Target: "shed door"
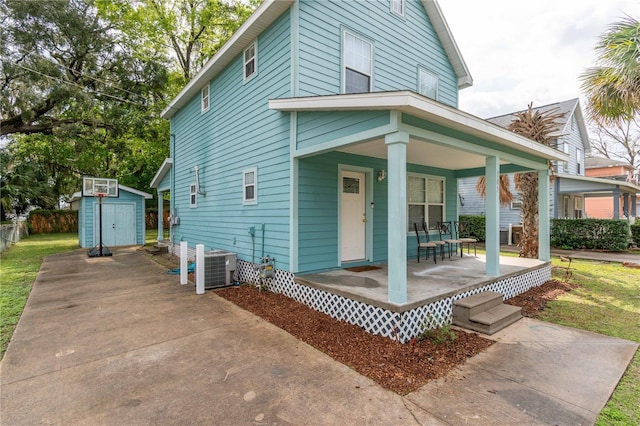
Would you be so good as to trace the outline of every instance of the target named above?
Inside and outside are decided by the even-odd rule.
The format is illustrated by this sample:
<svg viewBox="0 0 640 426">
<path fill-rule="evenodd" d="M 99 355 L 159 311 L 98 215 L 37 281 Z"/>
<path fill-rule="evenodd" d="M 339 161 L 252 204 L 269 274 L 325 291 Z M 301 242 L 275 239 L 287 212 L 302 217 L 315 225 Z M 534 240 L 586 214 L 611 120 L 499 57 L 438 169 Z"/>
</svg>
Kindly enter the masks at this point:
<svg viewBox="0 0 640 426">
<path fill-rule="evenodd" d="M 136 233 L 135 208 L 135 204 L 112 204 L 105 202 L 102 207 L 102 216 L 103 244 L 109 247 L 117 246 L 134 245 L 137 243 Z M 96 202 L 94 210 L 94 245 L 99 244 L 99 206 Z"/>
</svg>

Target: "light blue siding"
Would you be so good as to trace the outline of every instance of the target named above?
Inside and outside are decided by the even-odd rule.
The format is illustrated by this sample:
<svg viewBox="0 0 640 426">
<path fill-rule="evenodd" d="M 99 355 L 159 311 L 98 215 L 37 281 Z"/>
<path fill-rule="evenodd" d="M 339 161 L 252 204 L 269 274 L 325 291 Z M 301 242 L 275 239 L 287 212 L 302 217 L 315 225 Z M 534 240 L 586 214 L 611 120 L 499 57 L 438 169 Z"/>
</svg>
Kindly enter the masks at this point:
<svg viewBox="0 0 640 426">
<path fill-rule="evenodd" d="M 268 109 L 267 100 L 290 96 L 289 12 L 286 12 L 258 37 L 258 75 L 244 83 L 241 54 L 210 82 L 211 104 L 209 111 L 201 115 L 199 94 L 173 116 L 171 126 L 176 139 L 173 157 L 175 172 L 175 189 L 172 195 L 174 214 L 180 218 L 180 225 L 174 228 L 174 244 L 185 239 L 191 248 L 200 243 L 205 245 L 205 250 L 221 249 L 237 252 L 241 259 L 258 262 L 258 256 L 269 254 L 276 258 L 278 269 L 288 269 L 289 261 L 289 115 Z M 243 205 L 243 170 L 257 167 L 257 185 L 258 203 L 254 205 Z M 189 186 L 196 181 L 195 166 L 199 166 L 201 194 L 197 194 L 197 208 L 189 208 Z M 248 229 L 251 225 L 256 227 L 255 239 L 250 236 Z"/>
<path fill-rule="evenodd" d="M 439 87 L 438 100 L 448 105 L 457 107 L 458 99 L 457 78 L 421 2 L 416 0 L 407 0 L 404 20 L 391 12 L 387 0 L 369 1 L 329 1 L 301 0 L 299 7 L 300 36 L 299 57 L 299 96 L 306 96 L 336 94 L 341 93 L 341 47 L 343 30 L 348 29 L 366 38 L 374 43 L 373 91 L 413 90 L 417 92 L 417 66 L 423 67 L 439 76 Z"/>
<path fill-rule="evenodd" d="M 297 139 L 298 149 L 304 148 L 333 140 L 389 124 L 390 120 L 389 111 L 364 111 L 344 112 L 337 111 L 333 112 L 324 112 L 298 113 L 298 134 Z"/>
<path fill-rule="evenodd" d="M 299 260 L 299 272 L 308 272 L 336 268 L 340 263 L 338 256 L 339 238 L 338 226 L 339 222 L 338 199 L 340 195 L 338 188 L 339 165 L 371 168 L 374 173 L 387 167 L 387 160 L 336 152 L 300 160 L 299 167 Z M 374 204 L 373 219 L 373 257 L 370 262 L 386 261 L 388 255 L 387 238 L 387 209 L 388 205 L 387 180 L 379 181 L 374 178 L 373 199 Z M 457 220 L 456 184 L 453 172 L 435 168 L 421 166 L 408 163 L 407 172 L 444 177 L 446 182 L 445 209 L 446 220 Z M 414 233 L 407 233 L 407 252 L 410 259 L 416 257 L 416 241 Z M 439 239 L 438 233 L 433 233 L 430 238 Z"/>
</svg>

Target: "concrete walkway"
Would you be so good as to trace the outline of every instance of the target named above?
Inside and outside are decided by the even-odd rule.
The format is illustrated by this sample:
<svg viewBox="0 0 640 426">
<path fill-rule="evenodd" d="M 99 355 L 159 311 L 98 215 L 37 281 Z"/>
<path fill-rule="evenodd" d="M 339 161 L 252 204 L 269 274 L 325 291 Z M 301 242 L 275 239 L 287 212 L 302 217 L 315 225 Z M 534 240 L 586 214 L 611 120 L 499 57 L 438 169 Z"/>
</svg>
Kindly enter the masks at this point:
<svg viewBox="0 0 640 426">
<path fill-rule="evenodd" d="M 84 250 L 53 256 L 45 259 L 24 312 L 0 367 L 1 387 L 0 425 L 62 424 L 112 425 L 151 424 L 205 424 L 228 425 L 257 424 L 377 424 L 392 425 L 419 424 L 592 424 L 618 382 L 638 344 L 525 319 L 496 336 L 499 342 L 442 380 L 431 382 L 419 391 L 404 397 L 394 394 L 270 324 L 209 292 L 197 297 L 192 286 L 179 286 L 177 278 L 133 248 L 115 250 L 113 258 L 88 258 Z"/>
</svg>

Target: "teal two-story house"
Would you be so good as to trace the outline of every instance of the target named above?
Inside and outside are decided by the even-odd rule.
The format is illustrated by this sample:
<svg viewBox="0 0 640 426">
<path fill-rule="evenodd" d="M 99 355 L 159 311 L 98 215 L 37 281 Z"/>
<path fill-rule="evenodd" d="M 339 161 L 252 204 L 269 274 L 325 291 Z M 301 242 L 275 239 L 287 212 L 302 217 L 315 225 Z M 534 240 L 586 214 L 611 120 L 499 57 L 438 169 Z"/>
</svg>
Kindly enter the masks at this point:
<svg viewBox="0 0 640 426">
<path fill-rule="evenodd" d="M 436 239 L 435 222 L 458 219 L 457 178 L 485 175 L 488 183 L 487 210 L 498 212 L 497 184 L 499 173 L 526 170 L 539 171 L 542 193 L 548 193 L 548 161 L 566 159 L 563 154 L 457 109 L 459 90 L 472 85 L 472 78 L 435 0 L 325 1 L 301 0 L 266 0 L 166 108 L 161 116 L 171 121 L 171 154 L 151 184 L 162 192 L 171 191 L 171 247 L 187 240 L 190 250 L 197 244 L 238 253 L 240 276 L 255 274 L 252 267 L 266 253 L 275 258 L 280 284 L 300 274 L 379 262 L 388 264 L 388 303 L 401 306 L 407 302 L 407 259 L 417 253 L 412 223 L 425 221 Z M 499 221 L 487 220 L 487 275 L 499 276 Z M 540 260 L 549 261 L 548 236 L 541 235 Z M 546 227 L 549 217 L 542 213 L 541 225 Z"/>
</svg>

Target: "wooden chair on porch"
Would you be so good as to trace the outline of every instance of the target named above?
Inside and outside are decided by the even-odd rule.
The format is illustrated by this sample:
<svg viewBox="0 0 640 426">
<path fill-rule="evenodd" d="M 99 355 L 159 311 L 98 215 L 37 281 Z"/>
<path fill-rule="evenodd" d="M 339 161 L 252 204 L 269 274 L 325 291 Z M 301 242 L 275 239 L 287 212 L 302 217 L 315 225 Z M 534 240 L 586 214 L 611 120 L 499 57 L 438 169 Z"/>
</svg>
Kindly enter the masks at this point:
<svg viewBox="0 0 640 426">
<path fill-rule="evenodd" d="M 462 249 L 462 241 L 453 237 L 453 229 L 451 221 L 446 221 L 442 222 L 438 222 L 437 225 L 439 232 L 441 241 L 442 240 L 448 245 L 449 257 L 450 259 L 452 251 L 457 252 L 458 247 L 460 247 L 461 258 L 463 254 Z M 455 251 L 454 249 L 455 244 Z"/>
<path fill-rule="evenodd" d="M 440 249 L 441 256 L 441 260 L 444 260 L 444 247 L 446 244 L 445 242 L 440 240 L 432 241 L 430 240 L 429 231 L 426 222 L 423 221 L 422 226 L 426 236 L 426 241 L 428 242 L 432 242 L 437 245 Z"/>
<path fill-rule="evenodd" d="M 429 251 L 433 252 L 434 263 L 437 263 L 436 256 L 436 250 L 437 244 L 430 242 L 422 242 L 420 236 L 418 228 L 418 224 L 414 223 L 414 227 L 416 235 L 417 241 L 417 262 L 419 263 L 420 256 L 421 250 L 425 250 L 425 260 L 429 259 Z M 428 239 L 428 233 L 427 236 Z"/>
<path fill-rule="evenodd" d="M 477 239 L 469 237 L 461 237 L 461 235 L 465 233 L 465 231 L 468 227 L 466 223 L 464 222 L 455 221 L 454 224 L 455 226 L 456 238 L 460 240 L 463 248 L 465 243 L 467 246 L 467 251 L 469 255 L 470 249 L 470 245 L 473 244 L 474 248 L 474 256 L 477 256 Z"/>
</svg>

